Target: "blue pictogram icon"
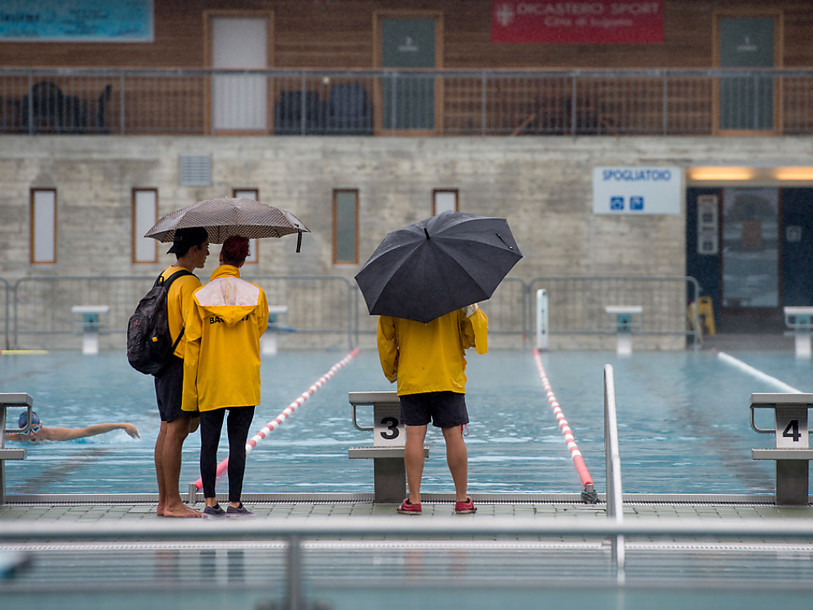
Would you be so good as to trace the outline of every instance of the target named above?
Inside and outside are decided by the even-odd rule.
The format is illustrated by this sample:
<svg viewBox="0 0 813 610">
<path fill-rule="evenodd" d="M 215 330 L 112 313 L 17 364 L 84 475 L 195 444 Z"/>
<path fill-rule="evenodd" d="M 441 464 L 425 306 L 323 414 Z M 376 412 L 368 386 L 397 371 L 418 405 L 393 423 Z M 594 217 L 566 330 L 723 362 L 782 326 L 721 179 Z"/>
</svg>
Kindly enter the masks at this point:
<svg viewBox="0 0 813 610">
<path fill-rule="evenodd" d="M 634 210 L 641 211 L 644 209 L 644 198 L 639 196 L 630 197 L 630 210 Z"/>
<path fill-rule="evenodd" d="M 624 210 L 624 197 L 610 197 L 610 210 Z"/>
</svg>

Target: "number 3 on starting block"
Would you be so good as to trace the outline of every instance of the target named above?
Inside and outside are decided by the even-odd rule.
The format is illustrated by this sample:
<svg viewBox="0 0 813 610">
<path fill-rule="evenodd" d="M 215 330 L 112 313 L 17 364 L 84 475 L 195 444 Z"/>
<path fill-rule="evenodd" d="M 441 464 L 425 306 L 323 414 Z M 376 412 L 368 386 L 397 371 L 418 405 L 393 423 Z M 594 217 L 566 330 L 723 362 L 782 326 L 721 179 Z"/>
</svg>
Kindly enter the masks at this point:
<svg viewBox="0 0 813 610">
<path fill-rule="evenodd" d="M 400 447 L 405 445 L 405 430 L 403 424 L 400 423 L 400 407 L 397 405 L 376 405 L 374 411 L 374 446 L 383 447 Z"/>
</svg>

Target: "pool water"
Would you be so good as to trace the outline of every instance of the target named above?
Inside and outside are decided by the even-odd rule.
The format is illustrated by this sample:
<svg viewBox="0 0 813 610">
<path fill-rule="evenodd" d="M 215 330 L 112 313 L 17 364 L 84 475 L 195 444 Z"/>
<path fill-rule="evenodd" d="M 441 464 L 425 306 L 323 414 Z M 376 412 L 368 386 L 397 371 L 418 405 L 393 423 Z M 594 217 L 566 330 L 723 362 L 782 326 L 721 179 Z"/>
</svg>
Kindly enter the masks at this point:
<svg viewBox="0 0 813 610">
<path fill-rule="evenodd" d="M 637 352 L 623 358 L 609 352 L 554 352 L 542 354 L 544 367 L 599 492 L 604 491 L 603 406 L 603 366 L 608 363 L 614 367 L 624 492 L 638 493 L 694 493 L 773 494 L 774 466 L 751 460 L 751 448 L 773 446 L 772 435 L 756 434 L 749 426 L 749 397 L 752 392 L 781 392 L 774 384 L 731 366 L 711 352 L 681 352 Z M 29 444 L 26 460 L 6 462 L 7 494 L 126 493 L 157 492 L 152 454 L 159 426 L 152 379 L 132 370 L 121 352 L 91 356 L 56 352 L 44 355 L 5 355 L 0 358 L 0 392 L 27 392 L 45 425 L 76 427 L 107 421 L 130 421 L 140 429 L 141 439 L 131 439 L 122 431 L 69 442 Z M 531 351 L 495 351 L 485 356 L 468 356 L 469 484 L 471 493 L 578 493 L 582 486 L 546 398 Z M 248 455 L 244 492 L 372 492 L 372 461 L 347 459 L 349 447 L 372 444 L 372 434 L 354 428 L 347 392 L 395 389 L 382 376 L 376 353 L 368 349 L 347 364 Z M 345 356 L 344 352 L 286 352 L 264 357 L 262 368 L 262 402 L 255 413 L 253 435 Z M 736 357 L 802 391 L 811 391 L 809 360 L 796 359 L 793 353 L 734 353 Z M 426 439 L 430 448 L 422 488 L 425 493 L 452 491 L 441 432 L 432 429 Z M 199 435 L 194 434 L 184 444 L 181 489 L 198 478 Z M 372 419 L 371 409 L 359 408 L 360 420 Z M 227 456 L 225 429 L 218 460 Z M 10 409 L 9 421 L 15 421 L 20 410 Z M 772 425 L 767 412 L 761 426 Z M 225 492 L 225 479 L 217 487 Z"/>
<path fill-rule="evenodd" d="M 688 587 L 658 588 L 561 587 L 543 586 L 533 587 L 445 588 L 403 587 L 396 583 L 365 589 L 320 589 L 310 593 L 315 607 L 336 610 L 373 610 L 385 607 L 395 610 L 425 607 L 440 610 L 453 610 L 463 607 L 473 610 L 489 610 L 495 607 L 576 607 L 628 610 L 658 608 L 662 610 L 760 610 L 771 607 L 780 607 L 784 610 L 807 610 L 810 606 L 809 590 L 772 590 L 765 591 L 706 588 L 695 590 Z M 282 593 L 267 585 L 259 586 L 209 590 L 169 591 L 146 590 L 119 592 L 95 592 L 91 595 L 85 592 L 38 593 L 36 607 L 43 610 L 64 610 L 72 608 L 113 607 L 122 610 L 162 607 L 191 608 L 209 605 L 217 607 L 264 608 L 283 607 Z M 31 608 L 31 593 L 5 593 L 4 598 L 9 608 Z"/>
</svg>

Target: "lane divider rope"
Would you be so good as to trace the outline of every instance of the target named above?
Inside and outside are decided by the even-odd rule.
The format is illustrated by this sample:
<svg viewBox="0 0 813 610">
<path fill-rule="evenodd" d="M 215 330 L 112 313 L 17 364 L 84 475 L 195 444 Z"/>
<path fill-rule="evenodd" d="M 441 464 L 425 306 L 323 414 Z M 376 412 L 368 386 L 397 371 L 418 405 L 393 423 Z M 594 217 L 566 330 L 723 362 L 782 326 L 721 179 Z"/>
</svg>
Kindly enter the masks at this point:
<svg viewBox="0 0 813 610">
<path fill-rule="evenodd" d="M 801 391 L 791 386 L 772 376 L 767 374 L 740 360 L 724 352 L 718 352 L 718 358 L 723 361 L 761 380 L 774 385 L 783 392 L 794 393 L 802 393 Z"/>
<path fill-rule="evenodd" d="M 594 504 L 598 502 L 598 498 L 594 488 L 593 481 L 581 454 L 572 431 L 557 400 L 543 365 L 539 349 L 535 348 L 533 353 L 537 369 L 548 401 L 564 438 L 575 468 L 583 486 L 582 497 L 585 503 L 590 503 Z"/>
<path fill-rule="evenodd" d="M 360 348 L 355 348 L 331 367 L 328 372 L 321 377 L 296 399 L 292 402 L 275 418 L 269 422 L 246 443 L 246 452 L 249 452 L 272 431 L 279 427 L 287 419 L 342 368 L 360 353 Z M 229 461 L 228 457 L 219 463 L 216 472 L 216 476 L 221 476 L 227 469 Z M 202 478 L 198 478 L 194 483 L 196 491 L 202 490 Z"/>
</svg>

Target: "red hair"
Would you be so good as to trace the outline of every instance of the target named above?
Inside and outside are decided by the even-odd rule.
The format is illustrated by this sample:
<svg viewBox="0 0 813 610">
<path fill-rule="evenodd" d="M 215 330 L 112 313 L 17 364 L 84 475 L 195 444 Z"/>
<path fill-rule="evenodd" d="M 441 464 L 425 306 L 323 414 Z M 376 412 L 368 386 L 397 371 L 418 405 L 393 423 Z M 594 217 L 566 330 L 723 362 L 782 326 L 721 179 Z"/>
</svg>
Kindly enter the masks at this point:
<svg viewBox="0 0 813 610">
<path fill-rule="evenodd" d="M 234 235 L 229 237 L 224 241 L 221 252 L 224 261 L 238 264 L 244 262 L 249 253 L 249 239 L 244 237 Z"/>
</svg>

